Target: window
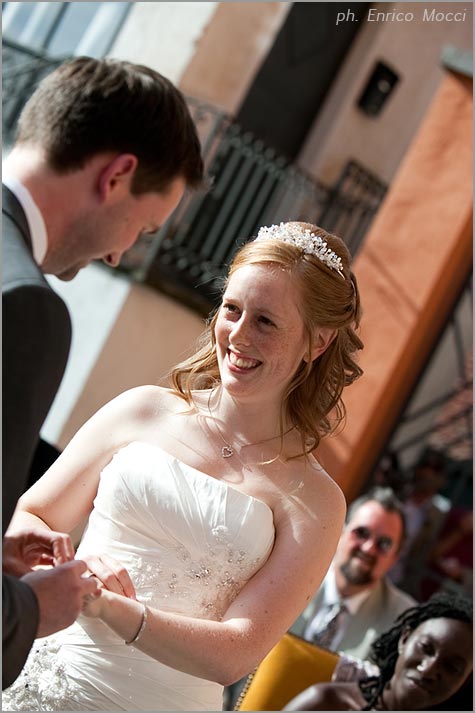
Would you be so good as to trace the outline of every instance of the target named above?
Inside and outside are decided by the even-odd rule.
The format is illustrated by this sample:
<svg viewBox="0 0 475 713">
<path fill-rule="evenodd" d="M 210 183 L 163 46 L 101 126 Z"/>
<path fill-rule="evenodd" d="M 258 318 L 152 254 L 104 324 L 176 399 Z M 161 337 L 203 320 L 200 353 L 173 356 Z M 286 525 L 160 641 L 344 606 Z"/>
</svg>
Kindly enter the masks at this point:
<svg viewBox="0 0 475 713">
<path fill-rule="evenodd" d="M 3 35 L 5 39 L 14 41 L 31 49 L 44 52 L 53 57 L 59 57 L 67 55 L 86 55 L 94 57 L 104 56 L 109 50 L 131 6 L 129 2 L 6 2 L 2 6 L 3 24 Z"/>
</svg>

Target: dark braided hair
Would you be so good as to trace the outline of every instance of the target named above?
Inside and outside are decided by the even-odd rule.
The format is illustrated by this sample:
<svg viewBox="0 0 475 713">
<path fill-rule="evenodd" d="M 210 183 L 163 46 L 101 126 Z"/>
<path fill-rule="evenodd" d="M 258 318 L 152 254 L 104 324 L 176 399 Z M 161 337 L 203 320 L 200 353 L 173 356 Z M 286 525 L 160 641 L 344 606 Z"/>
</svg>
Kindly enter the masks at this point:
<svg viewBox="0 0 475 713">
<path fill-rule="evenodd" d="M 393 627 L 379 637 L 372 643 L 370 655 L 371 659 L 380 669 L 380 676 L 365 677 L 359 681 L 360 690 L 368 704 L 361 710 L 372 710 L 380 698 L 387 683 L 393 675 L 398 657 L 398 643 L 402 633 L 406 630 L 414 631 L 422 622 L 430 619 L 443 617 L 462 621 L 472 625 L 473 619 L 473 606 L 471 601 L 466 597 L 451 593 L 441 592 L 433 595 L 428 601 L 408 609 L 397 618 Z"/>
</svg>

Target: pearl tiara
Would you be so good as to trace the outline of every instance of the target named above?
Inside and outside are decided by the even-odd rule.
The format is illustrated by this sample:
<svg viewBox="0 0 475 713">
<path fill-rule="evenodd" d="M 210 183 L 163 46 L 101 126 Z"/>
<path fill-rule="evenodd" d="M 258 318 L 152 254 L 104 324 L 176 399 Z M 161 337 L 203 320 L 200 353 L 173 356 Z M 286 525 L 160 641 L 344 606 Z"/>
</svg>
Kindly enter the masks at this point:
<svg viewBox="0 0 475 713">
<path fill-rule="evenodd" d="M 265 226 L 260 228 L 255 241 L 274 240 L 278 240 L 295 246 L 301 249 L 304 253 L 313 255 L 329 268 L 335 271 L 344 279 L 342 259 L 332 249 L 327 246 L 327 242 L 320 237 L 311 232 L 308 228 L 304 229 L 297 225 L 280 222 L 280 225 Z"/>
</svg>

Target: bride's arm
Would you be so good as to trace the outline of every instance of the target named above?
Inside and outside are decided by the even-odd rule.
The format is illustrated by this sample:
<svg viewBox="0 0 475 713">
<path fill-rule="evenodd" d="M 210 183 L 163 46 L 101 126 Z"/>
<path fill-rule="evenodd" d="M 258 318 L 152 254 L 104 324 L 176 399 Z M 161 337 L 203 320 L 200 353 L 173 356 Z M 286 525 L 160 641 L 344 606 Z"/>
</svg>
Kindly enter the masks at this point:
<svg viewBox="0 0 475 713">
<path fill-rule="evenodd" d="M 156 409 L 159 390 L 155 387 L 138 387 L 122 394 L 99 410 L 77 433 L 53 465 L 20 499 L 6 534 L 10 539 L 18 538 L 23 531 L 48 532 L 50 538 L 55 530 L 58 538 L 62 533 L 72 533 L 78 525 L 85 523 L 92 509 L 101 471 L 121 445 L 143 434 L 144 425 L 149 420 L 150 408 Z M 127 570 L 117 561 L 100 552 L 81 556 L 90 571 L 103 587 L 135 599 L 135 590 Z M 69 536 L 67 540 L 70 546 L 69 559 L 74 557 Z"/>
<path fill-rule="evenodd" d="M 320 585 L 332 558 L 341 532 L 345 511 L 344 498 L 335 484 L 320 487 L 318 500 L 311 512 L 302 505 L 299 511 L 294 508 L 292 515 L 283 512 L 276 524 L 276 539 L 273 551 L 265 564 L 242 589 L 220 622 L 183 616 L 154 609 L 148 609 L 146 625 L 138 641 L 132 645 L 166 665 L 196 676 L 228 685 L 252 670 L 293 623 Z M 110 592 L 105 592 L 85 613 L 100 618 L 125 641 L 133 639 L 142 625 L 143 605 Z"/>
<path fill-rule="evenodd" d="M 86 520 L 92 510 L 99 483 L 100 472 L 119 448 L 142 433 L 150 410 L 156 401 L 157 387 L 140 387 L 126 392 L 109 402 L 88 420 L 76 434 L 62 453 L 49 469 L 19 500 L 7 532 L 12 533 L 34 526 L 69 533 Z"/>
</svg>

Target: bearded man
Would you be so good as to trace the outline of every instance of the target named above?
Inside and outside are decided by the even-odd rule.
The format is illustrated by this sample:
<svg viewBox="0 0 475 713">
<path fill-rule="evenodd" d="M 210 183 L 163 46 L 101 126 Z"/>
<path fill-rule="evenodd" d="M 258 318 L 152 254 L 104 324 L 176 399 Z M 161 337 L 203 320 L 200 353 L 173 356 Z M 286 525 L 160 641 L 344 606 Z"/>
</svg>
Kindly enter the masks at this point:
<svg viewBox="0 0 475 713">
<path fill-rule="evenodd" d="M 387 579 L 386 574 L 398 559 L 405 536 L 405 527 L 403 506 L 389 487 L 375 487 L 355 500 L 348 509 L 346 521 L 333 561 L 321 586 L 307 607 L 291 628 L 292 632 L 323 647 L 362 659 L 367 659 L 373 641 L 382 633 L 391 627 L 398 615 L 415 604 L 414 599 L 396 587 Z"/>
</svg>

